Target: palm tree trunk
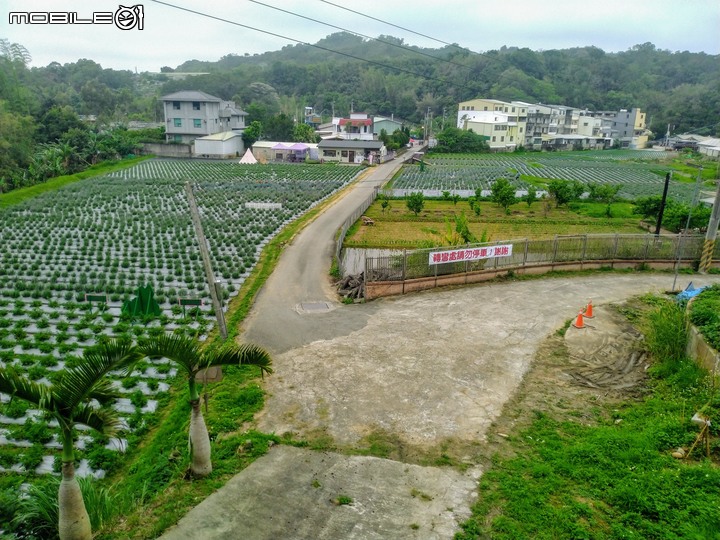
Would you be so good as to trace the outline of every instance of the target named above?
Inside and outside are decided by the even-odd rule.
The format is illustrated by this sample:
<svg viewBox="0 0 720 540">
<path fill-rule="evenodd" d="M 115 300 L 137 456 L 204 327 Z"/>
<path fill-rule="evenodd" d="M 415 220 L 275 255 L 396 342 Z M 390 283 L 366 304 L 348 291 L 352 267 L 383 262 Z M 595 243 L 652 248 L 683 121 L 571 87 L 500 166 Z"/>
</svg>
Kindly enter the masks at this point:
<svg viewBox="0 0 720 540">
<path fill-rule="evenodd" d="M 90 520 L 85 506 L 79 484 L 75 476 L 73 438 L 70 430 L 62 430 L 63 445 L 62 479 L 60 484 L 58 497 L 59 513 L 58 531 L 60 540 L 91 540 L 92 536 Z"/>
<path fill-rule="evenodd" d="M 191 460 L 191 471 L 194 477 L 203 477 L 209 475 L 212 471 L 211 452 L 209 436 L 200 407 L 200 398 L 190 400 L 192 408 L 189 436 L 189 441 Z"/>
</svg>

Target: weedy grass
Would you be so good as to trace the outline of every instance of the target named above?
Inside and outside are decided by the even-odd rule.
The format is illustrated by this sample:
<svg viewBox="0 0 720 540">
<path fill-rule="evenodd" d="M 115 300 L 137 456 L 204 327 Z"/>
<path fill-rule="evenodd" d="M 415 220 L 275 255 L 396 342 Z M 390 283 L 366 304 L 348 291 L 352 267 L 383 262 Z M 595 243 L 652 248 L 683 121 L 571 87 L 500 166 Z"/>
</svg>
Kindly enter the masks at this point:
<svg viewBox="0 0 720 540">
<path fill-rule="evenodd" d="M 683 356 L 658 356 L 650 370 L 649 394 L 641 400 L 624 402 L 624 406 L 608 405 L 595 416 L 592 426 L 537 412 L 530 426 L 508 442 L 514 457 L 506 458 L 496 455 L 492 467 L 481 480 L 472 518 L 463 524 L 455 540 L 482 538 L 505 539 L 612 539 L 623 538 L 652 539 L 693 538 L 720 539 L 720 445 L 714 443 L 710 459 L 702 457 L 702 451 L 695 453 L 687 460 L 675 460 L 669 453 L 679 446 L 688 448 L 696 438 L 699 429 L 689 420 L 693 413 L 708 402 L 713 411 L 720 409 L 720 399 L 714 392 L 707 374 Z M 670 342 L 678 339 L 684 324 L 673 302 L 662 302 L 643 319 L 649 349 L 655 354 L 674 350 Z M 718 430 L 714 426 L 711 434 L 717 440 Z"/>
</svg>

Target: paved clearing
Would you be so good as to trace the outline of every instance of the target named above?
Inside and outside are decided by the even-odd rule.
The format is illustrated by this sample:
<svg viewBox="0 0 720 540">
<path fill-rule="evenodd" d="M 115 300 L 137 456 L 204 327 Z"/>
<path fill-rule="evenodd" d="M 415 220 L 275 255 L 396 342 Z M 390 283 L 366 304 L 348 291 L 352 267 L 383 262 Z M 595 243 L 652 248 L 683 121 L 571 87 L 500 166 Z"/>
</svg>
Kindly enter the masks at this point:
<svg viewBox="0 0 720 540">
<path fill-rule="evenodd" d="M 577 385 L 577 373 L 591 380 L 606 380 L 605 370 L 636 373 L 642 360 L 625 360 L 636 337 L 629 330 L 605 324 L 604 306 L 644 292 L 663 292 L 673 284 L 671 274 L 599 274 L 589 277 L 520 281 L 436 291 L 379 300 L 366 305 L 336 306 L 331 312 L 293 311 L 306 333 L 300 346 L 274 356 L 275 374 L 266 379 L 267 404 L 257 423 L 260 430 L 282 434 L 288 432 L 342 451 L 356 451 L 378 442 L 387 446 L 389 460 L 276 447 L 190 513 L 164 538 L 241 538 L 251 540 L 282 538 L 452 538 L 456 525 L 464 520 L 475 497 L 473 490 L 487 451 L 487 433 L 493 422 L 500 421 L 504 405 L 514 397 L 541 344 L 592 298 L 597 314 L 586 329 L 568 331 L 568 339 L 576 361 L 572 368 L 554 372 L 555 380 L 546 380 L 546 385 Z M 367 323 L 350 332 L 340 323 L 337 338 L 326 337 L 333 320 L 347 317 Z M 410 465 L 435 463 L 439 460 L 466 464 L 462 469 Z M 342 494 L 352 499 L 353 505 L 335 505 L 329 500 Z M 720 281 L 718 277 L 693 278 L 696 285 Z M 619 352 L 602 363 L 602 348 Z M 316 324 L 322 337 L 314 341 L 311 330 Z M 616 347 L 613 335 L 621 336 Z"/>
</svg>

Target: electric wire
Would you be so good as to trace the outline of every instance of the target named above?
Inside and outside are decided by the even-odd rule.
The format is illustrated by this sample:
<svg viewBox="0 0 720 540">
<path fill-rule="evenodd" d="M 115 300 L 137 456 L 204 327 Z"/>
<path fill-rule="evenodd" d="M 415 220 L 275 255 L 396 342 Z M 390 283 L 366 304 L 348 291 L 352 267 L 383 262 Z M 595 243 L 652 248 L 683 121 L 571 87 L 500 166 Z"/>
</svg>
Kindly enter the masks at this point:
<svg viewBox="0 0 720 540">
<path fill-rule="evenodd" d="M 313 22 L 365 38 L 385 44 L 439 61 L 445 62 L 467 70 L 473 70 L 470 67 L 447 59 L 442 58 L 402 45 L 378 38 L 373 37 L 329 23 L 274 6 L 255 0 L 247 0 L 247 1 L 275 10 L 285 13 Z"/>
<path fill-rule="evenodd" d="M 262 33 L 335 54 L 350 58 L 387 69 L 400 72 L 447 85 L 451 85 L 468 90 L 475 91 L 476 89 L 463 84 L 450 81 L 427 75 L 403 68 L 382 63 L 325 47 L 266 30 L 261 29 L 221 17 L 202 12 L 160 0 L 151 0 L 152 2 L 207 18 L 215 20 Z"/>
<path fill-rule="evenodd" d="M 320 0 L 321 2 L 367 18 L 411 33 L 437 42 L 449 46 L 458 48 L 459 50 L 472 52 L 482 56 L 487 56 L 483 54 L 471 51 L 456 44 L 447 42 L 422 33 L 418 32 L 412 30 L 366 14 L 326 0 Z"/>
</svg>

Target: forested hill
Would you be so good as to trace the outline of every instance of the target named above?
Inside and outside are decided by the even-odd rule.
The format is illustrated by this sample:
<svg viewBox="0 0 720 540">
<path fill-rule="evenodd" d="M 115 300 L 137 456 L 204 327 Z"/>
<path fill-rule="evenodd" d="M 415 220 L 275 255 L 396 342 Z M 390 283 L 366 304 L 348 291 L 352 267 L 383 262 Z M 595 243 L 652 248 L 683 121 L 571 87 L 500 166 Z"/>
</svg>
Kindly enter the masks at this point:
<svg viewBox="0 0 720 540">
<path fill-rule="evenodd" d="M 664 135 L 667 124 L 673 124 L 677 132 L 696 130 L 708 134 L 720 134 L 720 57 L 708 54 L 660 50 L 650 43 L 638 45 L 624 52 L 608 53 L 595 47 L 540 51 L 510 47 L 478 54 L 459 47 L 447 46 L 438 50 L 406 46 L 401 39 L 381 35 L 381 41 L 364 39 L 348 33 L 336 33 L 312 45 L 288 45 L 281 50 L 252 56 L 228 55 L 216 62 L 189 61 L 177 67 L 177 71 L 211 72 L 208 76 L 167 83 L 164 89 L 196 88 L 227 97 L 236 97 L 246 107 L 261 93 L 271 90 L 264 86 L 253 88 L 252 82 L 272 86 L 280 100 L 295 96 L 299 106 L 312 105 L 319 111 L 331 111 L 333 101 L 337 112 L 347 114 L 352 100 L 355 109 L 419 121 L 429 106 L 436 116 L 454 109 L 458 102 L 477 97 L 560 104 L 598 110 L 639 107 L 646 111 L 656 133 Z"/>
<path fill-rule="evenodd" d="M 216 62 L 188 61 L 179 66 L 162 68 L 167 74 L 135 73 L 105 69 L 90 58 L 63 65 L 55 63 L 39 68 L 28 68 L 31 52 L 0 38 L 0 109 L 34 125 L 38 143 L 47 141 L 43 118 L 52 108 L 63 107 L 81 115 L 93 115 L 102 123 L 132 120 L 162 121 L 158 97 L 180 89 L 197 89 L 235 102 L 252 115 L 248 120 L 268 118 L 283 112 L 292 117 L 308 105 L 328 119 L 333 109 L 336 115 L 347 115 L 351 109 L 421 122 L 429 108 L 438 124 L 445 111 L 448 121 L 454 117 L 458 102 L 478 97 L 558 104 L 597 110 L 639 107 L 647 112 L 650 128 L 660 137 L 671 123 L 674 134 L 687 131 L 720 136 L 720 55 L 659 50 L 649 42 L 618 53 L 607 53 L 596 47 L 535 51 L 525 48 L 507 47 L 478 54 L 454 45 L 436 49 L 407 46 L 401 39 L 385 35 L 374 41 L 343 32 L 329 35 L 314 45 L 289 45 L 278 51 L 255 55 L 229 54 Z M 177 80 L 170 71 L 209 73 Z"/>
</svg>

